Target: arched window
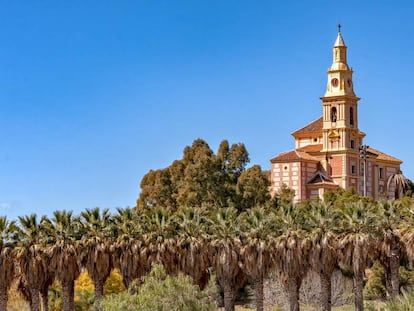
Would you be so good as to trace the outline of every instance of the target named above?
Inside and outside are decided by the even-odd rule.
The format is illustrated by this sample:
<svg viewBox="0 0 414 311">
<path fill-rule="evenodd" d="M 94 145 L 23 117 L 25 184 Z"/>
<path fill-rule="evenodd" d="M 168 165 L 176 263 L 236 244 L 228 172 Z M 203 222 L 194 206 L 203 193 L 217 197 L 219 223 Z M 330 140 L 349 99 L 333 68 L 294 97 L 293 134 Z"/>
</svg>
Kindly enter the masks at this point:
<svg viewBox="0 0 414 311">
<path fill-rule="evenodd" d="M 331 110 L 331 122 L 336 122 L 337 120 L 337 111 L 336 107 L 332 107 Z"/>
<path fill-rule="evenodd" d="M 350 125 L 354 125 L 354 116 L 353 107 L 350 107 L 350 111 L 349 109 L 350 113 Z"/>
</svg>

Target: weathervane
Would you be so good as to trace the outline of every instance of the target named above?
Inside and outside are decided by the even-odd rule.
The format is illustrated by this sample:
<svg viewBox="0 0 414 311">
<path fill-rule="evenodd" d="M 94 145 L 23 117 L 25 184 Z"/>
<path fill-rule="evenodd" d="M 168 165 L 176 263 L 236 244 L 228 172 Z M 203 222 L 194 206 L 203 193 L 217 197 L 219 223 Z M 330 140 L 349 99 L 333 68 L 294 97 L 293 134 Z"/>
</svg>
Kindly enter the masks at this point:
<svg viewBox="0 0 414 311">
<path fill-rule="evenodd" d="M 338 30 L 339 34 L 341 31 L 341 27 L 342 27 L 340 23 L 338 23 Z"/>
</svg>

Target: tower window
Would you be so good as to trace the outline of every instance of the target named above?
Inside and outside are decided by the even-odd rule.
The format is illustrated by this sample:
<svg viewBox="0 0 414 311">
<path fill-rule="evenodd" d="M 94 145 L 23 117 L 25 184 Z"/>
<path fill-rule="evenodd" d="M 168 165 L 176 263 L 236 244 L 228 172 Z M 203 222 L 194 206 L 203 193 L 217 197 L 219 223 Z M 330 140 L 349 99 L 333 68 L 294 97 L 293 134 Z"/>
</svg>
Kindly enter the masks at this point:
<svg viewBox="0 0 414 311">
<path fill-rule="evenodd" d="M 332 107 L 331 110 L 331 122 L 336 122 L 337 120 L 337 111 L 336 107 Z"/>
<path fill-rule="evenodd" d="M 356 170 L 356 169 L 355 165 L 351 165 L 351 174 L 355 174 Z"/>
<path fill-rule="evenodd" d="M 350 113 L 350 125 L 354 125 L 354 116 L 353 107 L 350 107 L 350 111 L 349 109 Z"/>
<path fill-rule="evenodd" d="M 380 179 L 384 179 L 383 169 L 381 166 L 379 169 L 379 177 Z"/>
<path fill-rule="evenodd" d="M 350 142 L 350 146 L 353 150 L 355 148 L 355 144 L 354 140 L 351 140 Z"/>
</svg>

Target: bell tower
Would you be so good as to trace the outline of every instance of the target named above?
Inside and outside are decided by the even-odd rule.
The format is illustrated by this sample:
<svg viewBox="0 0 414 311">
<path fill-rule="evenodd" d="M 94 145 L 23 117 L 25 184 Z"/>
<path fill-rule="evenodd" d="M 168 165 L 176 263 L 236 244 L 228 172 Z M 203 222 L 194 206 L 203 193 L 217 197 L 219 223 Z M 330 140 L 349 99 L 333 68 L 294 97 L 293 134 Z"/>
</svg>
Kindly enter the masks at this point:
<svg viewBox="0 0 414 311">
<path fill-rule="evenodd" d="M 345 44 L 340 30 L 341 26 L 338 24 L 338 32 L 336 40 L 333 47 L 333 62 L 327 73 L 328 78 L 326 91 L 324 97 L 321 98 L 323 105 L 323 152 L 335 152 L 353 151 L 358 152 L 358 148 L 362 143 L 358 126 L 358 116 L 357 103 L 359 99 L 354 92 L 352 76 L 353 72 L 347 63 L 347 48 Z"/>
<path fill-rule="evenodd" d="M 365 135 L 358 129 L 358 103 L 359 99 L 355 94 L 353 80 L 353 70 L 348 66 L 347 59 L 347 48 L 341 33 L 341 26 L 338 24 L 338 33 L 333 48 L 333 61 L 331 66 L 327 72 L 327 85 L 325 95 L 321 98 L 323 109 L 323 127 L 322 125 L 323 146 L 321 152 L 325 154 L 325 159 L 321 162 L 327 173 L 334 179 L 337 184 L 346 189 L 350 187 L 359 188 L 360 178 L 360 169 L 359 148 Z"/>
</svg>

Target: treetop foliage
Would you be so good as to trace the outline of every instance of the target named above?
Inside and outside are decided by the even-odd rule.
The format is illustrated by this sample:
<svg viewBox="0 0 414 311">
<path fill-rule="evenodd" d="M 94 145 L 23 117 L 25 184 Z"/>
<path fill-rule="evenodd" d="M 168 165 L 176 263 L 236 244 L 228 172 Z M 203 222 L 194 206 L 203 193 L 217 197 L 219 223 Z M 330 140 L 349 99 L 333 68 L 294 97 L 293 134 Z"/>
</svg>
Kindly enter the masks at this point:
<svg viewBox="0 0 414 311">
<path fill-rule="evenodd" d="M 269 182 L 266 173 L 257 165 L 247 168 L 249 157 L 245 144 L 239 143 L 230 145 L 226 139 L 221 142 L 216 155 L 204 140 L 196 139 L 192 145 L 184 148 L 182 159 L 176 160 L 167 168 L 149 171 L 141 180 L 141 192 L 137 201 L 137 208 L 146 210 L 156 207 L 168 208 L 174 211 L 181 207 L 234 207 L 241 211 L 259 204 L 264 204 L 269 198 L 268 190 Z"/>
</svg>

